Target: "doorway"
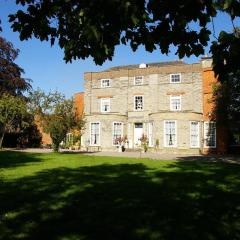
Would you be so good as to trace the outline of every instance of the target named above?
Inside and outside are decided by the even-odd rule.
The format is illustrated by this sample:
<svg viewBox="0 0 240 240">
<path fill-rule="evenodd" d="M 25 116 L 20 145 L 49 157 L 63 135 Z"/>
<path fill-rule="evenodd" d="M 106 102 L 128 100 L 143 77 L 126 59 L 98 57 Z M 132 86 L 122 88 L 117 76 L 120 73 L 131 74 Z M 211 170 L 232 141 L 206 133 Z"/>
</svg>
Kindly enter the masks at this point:
<svg viewBox="0 0 240 240">
<path fill-rule="evenodd" d="M 141 139 L 143 132 L 143 123 L 135 123 L 134 126 L 134 146 L 136 147 L 141 145 L 140 137 Z"/>
</svg>

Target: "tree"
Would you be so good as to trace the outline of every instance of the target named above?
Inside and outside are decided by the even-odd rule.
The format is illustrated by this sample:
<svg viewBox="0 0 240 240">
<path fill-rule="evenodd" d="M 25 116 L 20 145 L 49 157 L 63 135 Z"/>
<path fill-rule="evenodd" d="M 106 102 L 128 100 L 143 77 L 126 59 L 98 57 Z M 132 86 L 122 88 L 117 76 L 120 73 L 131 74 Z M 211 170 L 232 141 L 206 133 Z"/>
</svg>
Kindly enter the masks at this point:
<svg viewBox="0 0 240 240">
<path fill-rule="evenodd" d="M 0 150 L 2 147 L 2 145 L 5 134 L 8 131 L 15 130 L 18 128 L 24 128 L 27 126 L 27 122 L 24 121 L 24 117 L 28 114 L 25 100 L 21 97 L 17 97 L 9 95 L 4 93 L 0 98 Z"/>
<path fill-rule="evenodd" d="M 73 99 L 66 99 L 64 95 L 58 92 L 51 92 L 47 94 L 42 91 L 43 90 L 38 89 L 38 90 L 32 92 L 29 97 L 30 99 L 29 106 L 33 113 L 37 114 L 42 122 L 43 128 L 46 133 L 49 133 L 53 143 L 53 147 L 54 151 L 58 152 L 60 144 L 65 138 L 67 133 L 72 130 L 76 130 L 80 131 L 83 130 L 84 124 L 84 120 L 78 117 L 75 109 Z"/>
<path fill-rule="evenodd" d="M 31 86 L 30 84 L 30 80 L 21 77 L 21 73 L 22 75 L 25 71 L 15 63 L 14 62 L 19 54 L 19 50 L 14 48 L 12 44 L 4 39 L 5 38 L 0 37 L 0 94 L 6 93 L 9 94 L 16 96 L 22 95 L 24 91 L 30 90 Z"/>
<path fill-rule="evenodd" d="M 214 87 L 214 91 L 213 100 L 215 104 L 214 114 L 213 116 L 214 120 L 217 119 L 218 123 L 223 126 L 227 132 L 228 139 L 231 145 L 234 141 L 240 143 L 240 86 L 240 70 L 235 73 L 228 74 L 227 78 L 228 79 L 221 83 L 217 83 Z M 234 140 L 234 138 L 238 138 L 238 140 Z"/>
<path fill-rule="evenodd" d="M 168 54 L 170 45 L 176 46 L 176 54 L 181 58 L 192 55 L 198 56 L 204 53 L 204 47 L 208 45 L 211 34 L 215 35 L 213 21 L 219 12 L 227 13 L 230 17 L 230 21 L 240 16 L 240 4 L 239 0 L 152 0 L 73 0 L 69 1 L 63 0 L 54 1 L 44 0 L 16 0 L 16 3 L 25 6 L 24 10 L 20 10 L 13 14 L 9 15 L 9 21 L 11 22 L 13 30 L 19 32 L 21 40 L 27 40 L 33 36 L 42 40 L 50 40 L 52 45 L 57 40 L 60 47 L 64 50 L 65 56 L 64 58 L 67 62 L 77 58 L 87 59 L 91 55 L 97 64 L 101 64 L 107 59 L 111 60 L 114 54 L 115 47 L 120 44 L 129 44 L 134 51 L 141 45 L 145 46 L 146 50 L 151 52 L 159 47 L 163 54 Z M 240 39 L 237 35 L 222 31 L 217 39 L 211 43 L 211 51 L 213 58 L 214 70 L 222 78 L 229 72 L 240 68 Z"/>
</svg>

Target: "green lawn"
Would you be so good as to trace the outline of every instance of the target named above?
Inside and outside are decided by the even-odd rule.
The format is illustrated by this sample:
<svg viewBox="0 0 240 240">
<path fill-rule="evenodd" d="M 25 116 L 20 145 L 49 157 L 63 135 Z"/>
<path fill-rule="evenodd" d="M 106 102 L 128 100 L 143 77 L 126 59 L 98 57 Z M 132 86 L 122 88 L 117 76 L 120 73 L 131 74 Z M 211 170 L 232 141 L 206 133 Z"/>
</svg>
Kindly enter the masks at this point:
<svg viewBox="0 0 240 240">
<path fill-rule="evenodd" d="M 196 240 L 235 240 L 240 239 L 240 165 L 208 162 L 204 161 L 160 161 L 144 159 L 134 159 L 86 156 L 77 154 L 38 154 L 7 152 L 0 152 L 0 239 L 7 240 L 23 239 L 42 240 L 50 239 L 59 240 L 93 240 L 97 239 L 110 240 Z"/>
</svg>

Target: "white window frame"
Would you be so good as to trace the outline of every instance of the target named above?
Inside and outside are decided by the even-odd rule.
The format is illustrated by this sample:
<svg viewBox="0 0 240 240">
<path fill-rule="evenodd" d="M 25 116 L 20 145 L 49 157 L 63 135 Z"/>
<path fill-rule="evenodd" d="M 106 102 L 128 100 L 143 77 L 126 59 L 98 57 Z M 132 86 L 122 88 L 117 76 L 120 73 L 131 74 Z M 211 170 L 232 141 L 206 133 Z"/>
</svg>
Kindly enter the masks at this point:
<svg viewBox="0 0 240 240">
<path fill-rule="evenodd" d="M 143 85 L 144 80 L 144 76 L 135 76 L 134 79 L 134 85 L 138 86 L 139 85 Z M 141 78 L 141 83 L 137 84 L 136 82 L 136 78 Z"/>
<path fill-rule="evenodd" d="M 144 96 L 142 95 L 135 95 L 133 99 L 134 99 L 134 111 L 143 111 L 144 109 Z M 136 97 L 142 97 L 142 109 L 136 109 Z"/>
<path fill-rule="evenodd" d="M 215 121 L 205 121 L 204 124 L 204 148 L 216 148 L 216 147 L 217 141 L 216 143 L 217 138 L 216 123 Z M 215 124 L 214 139 L 215 145 L 213 146 L 208 146 L 207 147 L 206 142 L 208 135 L 207 137 L 206 126 L 207 122 L 208 124 L 213 123 Z"/>
<path fill-rule="evenodd" d="M 114 124 L 121 124 L 121 139 L 123 136 L 123 122 L 119 122 L 115 121 L 112 123 L 112 146 L 118 146 L 118 144 L 115 144 L 114 141 Z"/>
<path fill-rule="evenodd" d="M 170 74 L 170 83 L 176 84 L 181 83 L 181 73 L 173 73 L 175 74 Z M 172 76 L 174 76 L 175 75 L 179 75 L 179 82 L 172 81 Z"/>
<path fill-rule="evenodd" d="M 178 140 L 177 142 L 178 138 L 177 129 L 177 120 L 164 120 L 164 124 L 163 122 L 164 126 L 164 147 L 171 148 L 177 147 Z M 166 122 L 170 122 L 169 121 L 175 122 L 175 131 L 176 139 L 175 144 L 170 146 L 168 144 L 167 146 L 166 133 L 166 127 L 165 129 Z"/>
<path fill-rule="evenodd" d="M 111 102 L 110 98 L 101 98 L 101 107 L 100 105 L 101 110 L 100 108 L 101 112 L 103 112 L 104 113 L 112 111 L 111 110 Z M 107 100 L 109 103 L 109 108 L 106 112 L 103 108 L 103 102 Z"/>
<path fill-rule="evenodd" d="M 97 122 L 90 122 L 90 127 L 89 125 L 90 131 L 89 130 L 90 135 L 90 146 L 100 146 L 101 144 L 101 122 L 99 121 L 95 121 Z M 97 123 L 99 124 L 99 144 L 92 144 L 92 141 L 91 134 L 92 136 L 91 132 L 91 128 L 92 124 L 94 124 Z"/>
<path fill-rule="evenodd" d="M 106 88 L 111 87 L 111 79 L 101 79 L 101 88 Z M 109 86 L 104 86 L 104 81 L 109 81 Z"/>
<path fill-rule="evenodd" d="M 175 96 L 177 95 L 171 95 L 170 98 L 170 110 L 173 111 L 181 111 L 182 107 L 182 96 L 180 95 Z M 175 99 L 179 99 L 180 101 L 180 108 L 178 109 L 174 109 L 172 105 L 172 100 L 174 100 Z"/>
<path fill-rule="evenodd" d="M 190 148 L 200 148 L 200 122 L 198 121 L 190 121 L 190 129 L 189 127 L 190 131 Z M 197 129 L 198 133 L 197 131 L 198 135 L 197 135 L 198 137 L 197 146 L 193 146 L 192 143 L 192 123 L 197 123 Z"/>
</svg>

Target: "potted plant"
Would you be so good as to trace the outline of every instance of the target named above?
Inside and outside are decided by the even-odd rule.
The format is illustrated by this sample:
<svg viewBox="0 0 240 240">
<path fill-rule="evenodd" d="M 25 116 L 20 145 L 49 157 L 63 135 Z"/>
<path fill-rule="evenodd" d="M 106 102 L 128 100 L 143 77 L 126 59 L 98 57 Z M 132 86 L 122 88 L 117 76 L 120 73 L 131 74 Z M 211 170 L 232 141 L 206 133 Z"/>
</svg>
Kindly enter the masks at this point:
<svg viewBox="0 0 240 240">
<path fill-rule="evenodd" d="M 159 147 L 159 139 L 156 139 L 155 146 L 156 151 Z"/>
<path fill-rule="evenodd" d="M 143 134 L 142 135 L 140 139 L 139 139 L 141 142 L 141 146 L 144 152 L 147 152 L 148 148 L 148 140 L 147 135 Z"/>
</svg>

